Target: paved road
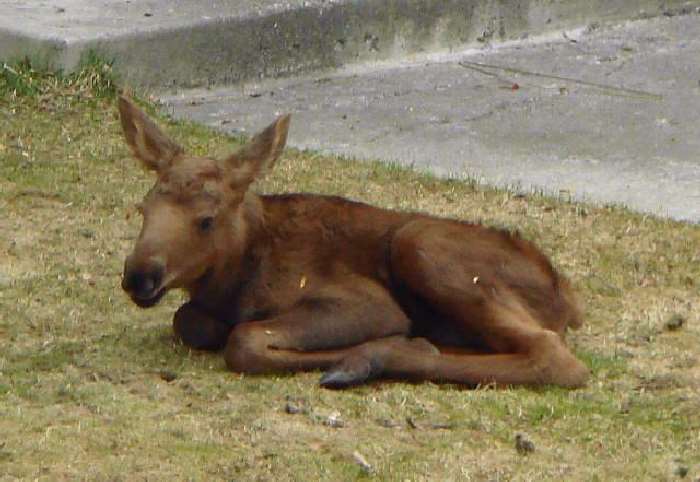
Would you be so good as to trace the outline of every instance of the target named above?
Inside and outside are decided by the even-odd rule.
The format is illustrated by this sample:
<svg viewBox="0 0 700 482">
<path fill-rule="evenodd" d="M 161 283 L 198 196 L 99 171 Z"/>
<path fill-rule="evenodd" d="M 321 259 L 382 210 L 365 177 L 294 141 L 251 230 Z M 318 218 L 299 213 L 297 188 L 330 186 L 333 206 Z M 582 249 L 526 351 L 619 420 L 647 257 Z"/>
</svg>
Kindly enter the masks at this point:
<svg viewBox="0 0 700 482">
<path fill-rule="evenodd" d="M 413 62 L 374 64 L 328 75 L 263 82 L 216 90 L 193 90 L 162 96 L 176 116 L 200 121 L 227 131 L 250 132 L 267 124 L 280 112 L 294 113 L 289 144 L 364 159 L 394 161 L 446 175 L 470 176 L 485 182 L 522 190 L 565 191 L 576 198 L 605 203 L 621 203 L 638 210 L 700 223 L 700 15 L 694 14 L 656 18 L 609 27 L 563 32 L 554 38 L 512 43 L 501 47 L 413 59 Z"/>
</svg>

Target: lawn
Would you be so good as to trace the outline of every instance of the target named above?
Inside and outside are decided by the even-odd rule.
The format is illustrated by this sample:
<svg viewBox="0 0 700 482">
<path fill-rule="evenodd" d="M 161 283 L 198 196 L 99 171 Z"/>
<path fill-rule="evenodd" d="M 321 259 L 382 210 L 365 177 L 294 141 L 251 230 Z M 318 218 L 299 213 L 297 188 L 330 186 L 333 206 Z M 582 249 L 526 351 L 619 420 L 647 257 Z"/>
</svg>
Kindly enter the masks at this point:
<svg viewBox="0 0 700 482">
<path fill-rule="evenodd" d="M 401 168 L 289 150 L 257 189 L 266 192 L 302 191 L 337 194 L 394 209 L 420 211 L 517 229 L 540 245 L 578 288 L 586 310 L 585 326 L 569 336 L 571 346 L 594 372 L 586 389 L 514 388 L 466 390 L 453 385 L 387 383 L 334 392 L 317 388 L 318 373 L 277 376 L 243 376 L 227 372 L 220 354 L 194 352 L 172 341 L 170 321 L 183 297 L 171 292 L 157 308 L 140 311 L 119 288 L 121 268 L 138 232 L 140 220 L 133 208 L 154 181 L 131 157 L 121 137 L 110 67 L 94 59 L 79 74 L 64 76 L 32 71 L 26 65 L 0 66 L 0 480 L 312 480 L 667 480 L 700 478 L 700 227 L 641 215 L 613 206 L 592 206 L 535 194 L 522 196 L 464 181 L 440 179 Z M 190 151 L 222 157 L 241 141 L 193 124 L 160 119 L 162 125 Z M 535 446 L 529 454 L 516 450 L 515 436 L 522 432 Z"/>
</svg>

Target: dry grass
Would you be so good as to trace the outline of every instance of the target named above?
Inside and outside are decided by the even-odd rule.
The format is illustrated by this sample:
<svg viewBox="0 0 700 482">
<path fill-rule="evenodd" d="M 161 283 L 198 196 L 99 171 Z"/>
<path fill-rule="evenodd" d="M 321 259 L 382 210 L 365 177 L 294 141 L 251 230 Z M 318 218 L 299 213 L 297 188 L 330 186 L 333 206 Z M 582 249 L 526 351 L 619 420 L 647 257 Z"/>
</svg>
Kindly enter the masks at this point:
<svg viewBox="0 0 700 482">
<path fill-rule="evenodd" d="M 686 468 L 693 480 L 700 477 L 700 319 L 700 227 L 637 215 L 618 208 L 597 208 L 539 196 L 521 197 L 464 182 L 446 181 L 381 164 L 357 163 L 305 152 L 287 152 L 275 172 L 258 187 L 266 191 L 309 191 L 338 194 L 395 209 L 414 210 L 515 227 L 540 244 L 578 285 L 587 309 L 587 324 L 569 337 L 574 348 L 595 373 L 588 387 L 580 390 L 540 389 L 463 390 L 449 385 L 393 383 L 334 392 L 317 388 L 318 373 L 283 376 L 247 377 L 227 373 L 220 355 L 192 352 L 172 342 L 169 322 L 181 298 L 171 293 L 160 306 L 146 311 L 137 309 L 118 288 L 122 262 L 137 233 L 139 218 L 128 214 L 152 182 L 123 147 L 110 89 L 92 75 L 109 70 L 93 66 L 80 80 L 28 74 L 41 88 L 25 92 L 0 77 L 0 479 L 333 480 L 368 478 L 386 480 L 672 480 Z M 167 129 L 192 151 L 222 155 L 234 147 L 236 141 L 194 125 L 172 124 Z M 536 451 L 523 456 L 515 450 L 515 433 L 526 431 Z M 686 322 L 673 332 L 663 326 L 674 313 Z M 344 427 L 326 425 L 332 412 L 338 412 Z M 373 467 L 368 472 L 352 453 L 357 452 Z M 302 409 L 298 414 L 285 413 L 287 402 Z"/>
</svg>

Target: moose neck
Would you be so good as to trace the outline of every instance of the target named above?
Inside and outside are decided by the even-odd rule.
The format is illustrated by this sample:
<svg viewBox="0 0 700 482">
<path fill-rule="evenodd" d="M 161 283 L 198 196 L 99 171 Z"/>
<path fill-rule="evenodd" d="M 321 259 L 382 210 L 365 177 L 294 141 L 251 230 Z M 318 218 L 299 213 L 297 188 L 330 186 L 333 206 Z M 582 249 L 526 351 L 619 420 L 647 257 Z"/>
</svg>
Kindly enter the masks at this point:
<svg viewBox="0 0 700 482">
<path fill-rule="evenodd" d="M 231 228 L 227 234 L 227 239 L 221 243 L 222 247 L 216 262 L 202 278 L 186 289 L 190 296 L 191 300 L 213 311 L 225 310 L 226 307 L 231 305 L 231 301 L 237 298 L 244 285 L 256 276 L 261 258 L 260 251 L 265 244 L 265 235 L 263 209 L 261 201 L 258 195 L 248 191 L 235 215 L 237 219 L 231 219 Z"/>
</svg>

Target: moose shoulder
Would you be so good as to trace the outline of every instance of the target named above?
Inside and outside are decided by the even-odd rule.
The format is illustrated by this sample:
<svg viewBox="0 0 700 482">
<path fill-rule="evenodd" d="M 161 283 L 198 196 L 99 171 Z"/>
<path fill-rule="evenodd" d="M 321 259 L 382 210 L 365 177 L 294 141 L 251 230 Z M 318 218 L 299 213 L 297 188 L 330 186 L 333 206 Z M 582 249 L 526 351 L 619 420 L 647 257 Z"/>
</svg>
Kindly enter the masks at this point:
<svg viewBox="0 0 700 482">
<path fill-rule="evenodd" d="M 118 99 L 125 140 L 137 158 L 158 177 L 142 203 L 143 225 L 132 253 L 126 259 L 122 287 L 140 307 L 154 306 L 169 289 L 183 288 L 191 298 L 174 316 L 174 334 L 187 345 L 199 349 L 223 349 L 227 365 L 234 371 L 250 373 L 322 369 L 321 386 L 340 388 L 379 378 L 444 381 L 465 384 L 553 384 L 575 388 L 585 383 L 589 370 L 565 347 L 565 329 L 581 325 L 580 312 L 568 283 L 532 243 L 506 232 L 460 221 L 386 210 L 340 198 L 307 194 L 259 195 L 250 190 L 251 183 L 273 165 L 285 146 L 290 116 L 280 117 L 237 152 L 223 161 L 189 156 L 127 98 Z"/>
</svg>

